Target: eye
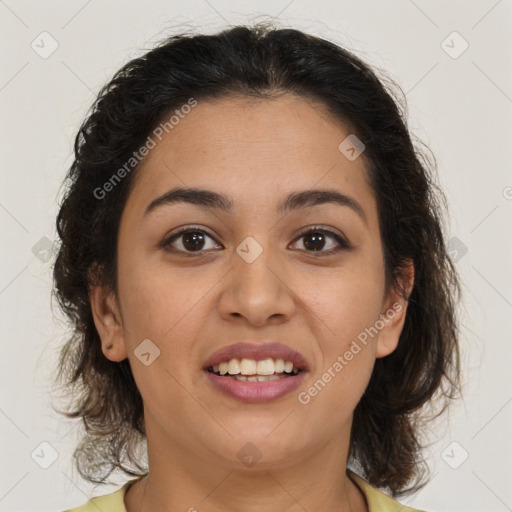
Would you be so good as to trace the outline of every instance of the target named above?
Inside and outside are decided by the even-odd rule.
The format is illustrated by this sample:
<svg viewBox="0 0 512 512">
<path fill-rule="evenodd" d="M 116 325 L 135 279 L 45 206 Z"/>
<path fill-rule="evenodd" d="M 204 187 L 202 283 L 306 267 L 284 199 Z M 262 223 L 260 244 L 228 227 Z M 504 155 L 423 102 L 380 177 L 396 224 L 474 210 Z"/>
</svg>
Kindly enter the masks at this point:
<svg viewBox="0 0 512 512">
<path fill-rule="evenodd" d="M 202 229 L 189 226 L 183 228 L 167 237 L 158 246 L 170 252 L 181 253 L 188 256 L 193 256 L 212 249 L 219 249 L 223 248 L 215 242 L 214 238 Z M 349 249 L 350 245 L 342 236 L 332 231 L 318 227 L 310 227 L 303 231 L 295 241 L 303 239 L 302 244 L 304 248 L 298 248 L 307 252 L 315 252 L 322 256 L 327 256 L 338 252 L 344 249 Z M 208 248 L 208 238 L 211 241 Z"/>
<path fill-rule="evenodd" d="M 329 230 L 318 227 L 313 227 L 303 231 L 297 240 L 303 239 L 302 244 L 306 252 L 316 252 L 321 253 L 322 256 L 334 254 L 344 249 L 348 249 L 351 247 L 346 240 L 341 236 Z"/>
<path fill-rule="evenodd" d="M 207 239 L 209 239 L 215 243 L 214 239 L 202 229 L 188 226 L 164 239 L 159 245 L 163 248 L 171 252 L 190 253 L 186 255 L 193 255 L 193 253 L 198 253 L 205 252 L 205 249 L 213 249 L 221 247 L 213 243 L 208 247 Z"/>
</svg>

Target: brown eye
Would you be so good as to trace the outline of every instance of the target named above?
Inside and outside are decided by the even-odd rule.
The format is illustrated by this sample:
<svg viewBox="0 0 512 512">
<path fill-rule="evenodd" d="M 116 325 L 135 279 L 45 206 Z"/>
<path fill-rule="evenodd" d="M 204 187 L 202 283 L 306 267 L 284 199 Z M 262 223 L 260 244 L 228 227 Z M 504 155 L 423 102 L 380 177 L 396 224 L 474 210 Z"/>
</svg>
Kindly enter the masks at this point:
<svg viewBox="0 0 512 512">
<path fill-rule="evenodd" d="M 205 238 L 202 232 L 188 232 L 181 235 L 182 237 L 182 245 L 188 250 L 194 251 L 202 249 L 205 243 Z"/>
<path fill-rule="evenodd" d="M 297 240 L 302 240 L 303 250 L 310 252 L 319 252 L 322 256 L 333 254 L 343 249 L 349 249 L 350 247 L 348 243 L 340 236 L 335 233 L 325 229 L 313 228 L 301 234 Z"/>
<path fill-rule="evenodd" d="M 326 243 L 326 237 L 324 233 L 316 232 L 312 232 L 303 236 L 304 240 L 304 245 L 306 249 L 315 251 L 322 250 Z"/>
<path fill-rule="evenodd" d="M 202 230 L 186 228 L 165 239 L 160 245 L 167 250 L 172 252 L 197 253 L 206 252 L 207 249 L 218 248 L 219 246 L 215 243 L 211 243 L 208 248 L 208 240 L 215 242 L 213 238 Z"/>
</svg>

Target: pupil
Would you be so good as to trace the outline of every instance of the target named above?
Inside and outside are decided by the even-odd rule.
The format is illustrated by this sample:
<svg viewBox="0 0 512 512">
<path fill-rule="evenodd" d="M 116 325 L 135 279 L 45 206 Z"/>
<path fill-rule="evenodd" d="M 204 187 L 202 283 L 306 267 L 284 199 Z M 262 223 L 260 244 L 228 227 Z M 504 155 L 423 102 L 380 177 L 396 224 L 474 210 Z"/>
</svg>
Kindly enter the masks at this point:
<svg viewBox="0 0 512 512">
<path fill-rule="evenodd" d="M 316 250 L 322 249 L 325 243 L 325 239 L 323 234 L 321 233 L 316 233 L 312 234 L 306 235 L 304 242 L 305 247 L 309 249 Z M 312 243 L 308 243 L 308 240 L 312 240 Z"/>
<path fill-rule="evenodd" d="M 192 232 L 184 235 L 183 240 L 183 244 L 185 248 L 193 250 L 202 248 L 202 244 L 204 244 L 204 238 L 202 234 L 198 232 Z"/>
</svg>

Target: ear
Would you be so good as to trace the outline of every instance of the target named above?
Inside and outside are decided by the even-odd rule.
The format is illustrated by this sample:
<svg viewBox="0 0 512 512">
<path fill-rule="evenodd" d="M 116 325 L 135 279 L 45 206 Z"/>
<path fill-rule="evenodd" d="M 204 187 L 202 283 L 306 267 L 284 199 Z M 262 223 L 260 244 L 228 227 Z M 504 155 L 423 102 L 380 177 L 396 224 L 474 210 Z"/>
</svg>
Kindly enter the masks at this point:
<svg viewBox="0 0 512 512">
<path fill-rule="evenodd" d="M 403 270 L 402 276 L 399 280 L 399 285 L 405 291 L 406 297 L 405 299 L 398 290 L 391 288 L 384 301 L 380 317 L 384 325 L 380 330 L 377 341 L 376 354 L 376 358 L 382 358 L 392 353 L 396 349 L 405 322 L 408 300 L 412 291 L 414 283 L 414 266 L 412 261 L 408 260 L 406 265 Z"/>
<path fill-rule="evenodd" d="M 115 293 L 106 287 L 101 285 L 92 285 L 89 291 L 89 298 L 93 317 L 95 325 L 101 340 L 102 347 L 102 351 L 106 358 L 117 363 L 127 358 L 127 351 L 125 343 L 123 327 Z"/>
</svg>

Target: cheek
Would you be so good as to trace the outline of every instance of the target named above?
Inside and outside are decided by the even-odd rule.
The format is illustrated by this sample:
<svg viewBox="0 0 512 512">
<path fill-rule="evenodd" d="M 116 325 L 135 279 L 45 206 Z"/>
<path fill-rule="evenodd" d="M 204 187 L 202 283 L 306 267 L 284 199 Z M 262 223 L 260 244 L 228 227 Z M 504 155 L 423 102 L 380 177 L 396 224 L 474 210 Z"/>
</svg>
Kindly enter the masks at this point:
<svg viewBox="0 0 512 512">
<path fill-rule="evenodd" d="M 371 273 L 350 273 L 348 271 L 338 274 L 336 279 L 331 278 L 313 294 L 309 294 L 308 298 L 314 311 L 315 326 L 313 330 L 320 352 L 320 360 L 313 379 L 308 383 L 309 387 L 300 390 L 299 403 L 304 405 L 304 421 L 311 421 L 310 417 L 318 418 L 318 428 L 325 428 L 329 424 L 328 433 L 333 434 L 340 424 L 346 424 L 362 396 L 371 376 L 375 360 L 375 342 L 377 338 L 368 335 L 369 330 L 379 318 L 382 288 L 378 277 Z"/>
<path fill-rule="evenodd" d="M 206 308 L 212 306 L 207 304 L 206 296 L 213 284 L 205 274 L 172 270 L 167 266 L 155 266 L 142 264 L 133 257 L 119 262 L 119 292 L 122 299 L 123 326 L 125 339 L 135 380 L 146 405 L 153 415 L 168 419 L 180 414 L 191 404 L 190 397 L 185 388 L 190 391 L 191 387 L 182 385 L 194 376 L 190 371 L 190 360 L 194 343 L 201 336 Z M 137 359 L 137 347 L 146 339 L 152 340 L 160 352 L 150 365 L 146 366 Z"/>
<path fill-rule="evenodd" d="M 366 262 L 363 256 L 353 260 L 353 264 L 336 270 L 331 269 L 324 276 L 317 274 L 315 279 L 305 281 L 301 296 L 314 314 L 310 315 L 316 325 L 309 328 L 314 332 L 320 351 L 321 360 L 315 371 L 313 386 L 305 390 L 304 401 L 310 400 L 313 407 L 319 407 L 318 414 L 322 416 L 322 406 L 331 411 L 333 423 L 344 422 L 357 405 L 371 376 L 375 360 L 376 337 L 371 329 L 379 318 L 384 286 L 384 277 L 383 270 L 374 260 Z M 314 280 L 315 286 L 311 286 Z"/>
<path fill-rule="evenodd" d="M 365 265 L 361 257 L 359 262 L 336 269 L 329 269 L 316 274 L 302 281 L 300 288 L 299 296 L 308 309 L 313 313 L 312 317 L 317 320 L 318 326 L 325 335 L 324 340 L 329 340 L 329 345 L 337 349 L 342 349 L 363 330 L 373 325 L 379 317 L 384 287 L 384 277 L 383 272 L 378 265 Z"/>
<path fill-rule="evenodd" d="M 135 379 L 148 410 L 164 424 L 176 414 L 190 416 L 190 411 L 197 409 L 197 400 L 191 400 L 194 390 L 203 378 L 197 354 L 203 340 L 212 339 L 218 332 L 212 331 L 209 321 L 218 302 L 220 290 L 225 290 L 222 279 L 228 269 L 220 265 L 174 266 L 163 256 L 152 259 L 142 252 L 132 252 L 119 257 L 119 288 L 123 317 L 124 335 Z M 151 366 L 142 366 L 133 353 L 143 339 L 150 339 L 160 350 L 159 356 Z"/>
<path fill-rule="evenodd" d="M 207 295 L 217 280 L 208 278 L 208 273 L 189 269 L 185 270 L 173 269 L 168 265 L 162 264 L 155 265 L 137 258 L 134 255 L 119 264 L 119 292 L 122 300 L 123 323 L 128 344 L 133 348 L 144 339 L 148 338 L 154 341 L 162 349 L 175 355 L 177 351 L 182 350 L 196 337 L 201 326 L 200 317 L 204 315 Z"/>
</svg>

